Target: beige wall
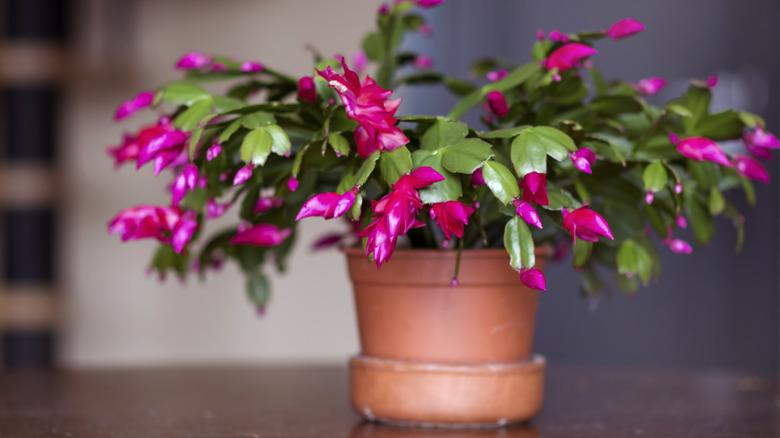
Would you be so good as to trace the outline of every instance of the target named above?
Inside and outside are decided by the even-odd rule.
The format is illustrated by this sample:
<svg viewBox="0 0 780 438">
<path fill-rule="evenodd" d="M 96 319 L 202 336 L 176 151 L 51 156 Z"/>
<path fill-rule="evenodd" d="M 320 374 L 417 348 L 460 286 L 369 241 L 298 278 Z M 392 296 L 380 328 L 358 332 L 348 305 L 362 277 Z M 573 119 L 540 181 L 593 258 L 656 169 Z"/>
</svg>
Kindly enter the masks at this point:
<svg viewBox="0 0 780 438">
<path fill-rule="evenodd" d="M 242 278 L 232 266 L 202 283 L 193 278 L 186 286 L 171 278 L 164 284 L 144 274 L 153 245 L 148 242 L 120 244 L 115 236 L 107 236 L 104 223 L 119 209 L 133 204 L 166 202 L 165 177 L 153 178 L 150 172 L 125 168 L 115 172 L 104 148 L 119 139 L 122 129 L 131 129 L 143 121 L 135 118 L 121 127 L 110 122 L 114 106 L 138 89 L 177 78 L 171 67 L 180 53 L 196 49 L 256 60 L 299 75 L 308 71 L 311 57 L 302 46 L 312 42 L 325 54 L 355 52 L 360 35 L 371 26 L 377 3 L 363 0 L 163 1 L 137 1 L 129 18 L 111 9 L 110 2 L 91 0 L 84 14 L 78 41 L 80 67 L 74 71 L 64 110 L 63 180 L 64 184 L 61 260 L 65 306 L 61 357 L 68 366 L 89 366 L 242 361 L 342 361 L 358 347 L 349 286 L 343 261 L 337 252 L 310 253 L 306 247 L 321 232 L 337 225 L 317 220 L 306 221 L 287 276 L 273 275 L 275 296 L 266 317 L 258 318 L 244 296 Z"/>
</svg>

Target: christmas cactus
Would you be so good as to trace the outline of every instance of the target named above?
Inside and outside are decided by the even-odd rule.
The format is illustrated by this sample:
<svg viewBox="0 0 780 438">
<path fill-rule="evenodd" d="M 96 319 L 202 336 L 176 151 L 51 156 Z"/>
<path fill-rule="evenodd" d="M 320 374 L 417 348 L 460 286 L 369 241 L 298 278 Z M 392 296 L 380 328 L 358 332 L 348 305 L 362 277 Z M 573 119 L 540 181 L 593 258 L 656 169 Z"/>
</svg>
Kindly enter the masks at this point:
<svg viewBox="0 0 780 438">
<path fill-rule="evenodd" d="M 161 243 L 150 266 L 159 273 L 201 273 L 232 259 L 246 273 L 249 297 L 259 306 L 265 306 L 270 292 L 263 265 L 272 260 L 283 271 L 300 222 L 314 216 L 344 220 L 344 232 L 322 237 L 315 246 L 360 245 L 379 268 L 399 246 L 457 251 L 473 248 L 505 248 L 520 283 L 544 291 L 547 282 L 534 261 L 544 248 L 552 257 L 571 250 L 574 265 L 582 274 L 582 290 L 591 295 L 603 287 L 599 276 L 612 269 L 622 289 L 634 290 L 660 273 L 658 249 L 689 254 L 693 247 L 677 235 L 689 225 L 697 242 L 707 242 L 713 234 L 716 216 L 732 221 L 742 242 L 743 217 L 722 192 L 741 187 L 750 203 L 755 202 L 751 179 L 766 183 L 770 179 L 762 164 L 780 144 L 757 115 L 735 110 L 709 111 L 717 77 L 693 81 L 683 95 L 658 107 L 645 100 L 665 86 L 664 78 L 650 77 L 634 83 L 607 79 L 597 67 L 600 39 L 620 40 L 645 30 L 639 20 L 623 19 L 605 30 L 572 34 L 539 31 L 530 62 L 518 66 L 484 58 L 473 65 L 471 81 L 433 71 L 430 57 L 400 50 L 402 41 L 409 33 L 425 37 L 432 33 L 418 9 L 435 6 L 441 1 L 405 0 L 380 7 L 375 29 L 362 40 L 363 51 L 352 59 L 315 57 L 311 76 L 292 77 L 263 64 L 196 52 L 185 54 L 176 65 L 185 78 L 140 94 L 119 106 L 114 117 L 119 121 L 142 109 L 154 109 L 160 117 L 110 150 L 117 164 L 150 165 L 170 183 L 170 199 L 160 206 L 144 205 L 123 209 L 108 225 L 123 240 L 151 238 Z M 391 98 L 394 88 L 439 83 L 461 99 L 447 115 L 398 115 L 399 100 Z M 234 224 L 206 236 L 207 223 L 223 216 L 234 216 Z M 747 153 L 726 153 L 718 142 L 742 139 Z M 471 111 L 480 112 L 481 125 L 471 126 L 459 119 Z M 457 266 L 453 266 L 453 285 L 457 285 Z"/>
</svg>

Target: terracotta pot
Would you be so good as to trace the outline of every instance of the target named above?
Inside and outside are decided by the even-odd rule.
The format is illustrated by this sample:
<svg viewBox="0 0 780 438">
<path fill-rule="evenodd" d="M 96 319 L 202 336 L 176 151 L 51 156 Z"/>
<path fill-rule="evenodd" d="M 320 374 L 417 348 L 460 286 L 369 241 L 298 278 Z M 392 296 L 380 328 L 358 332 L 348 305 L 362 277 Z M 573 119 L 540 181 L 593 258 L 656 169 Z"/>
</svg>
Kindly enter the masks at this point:
<svg viewBox="0 0 780 438">
<path fill-rule="evenodd" d="M 453 251 L 429 250 L 398 250 L 379 271 L 359 249 L 347 249 L 346 254 L 354 289 L 362 353 L 351 361 L 352 402 L 356 410 L 366 418 L 398 423 L 421 423 L 437 425 L 497 425 L 528 419 L 541 407 L 544 359 L 531 353 L 538 293 L 523 286 L 517 273 L 509 267 L 507 254 L 500 249 L 462 251 L 459 285 L 452 286 L 456 255 Z M 540 254 L 538 267 L 542 268 L 545 258 Z"/>
</svg>

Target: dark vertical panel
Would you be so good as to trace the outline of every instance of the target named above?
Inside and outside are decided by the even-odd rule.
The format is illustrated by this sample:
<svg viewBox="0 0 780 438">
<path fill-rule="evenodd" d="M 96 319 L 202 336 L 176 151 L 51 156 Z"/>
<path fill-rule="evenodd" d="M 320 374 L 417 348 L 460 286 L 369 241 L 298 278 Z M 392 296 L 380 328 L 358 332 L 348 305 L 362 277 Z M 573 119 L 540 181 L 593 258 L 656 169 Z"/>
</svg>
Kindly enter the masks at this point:
<svg viewBox="0 0 780 438">
<path fill-rule="evenodd" d="M 57 131 L 57 121 L 56 117 L 59 100 L 59 93 L 56 87 L 52 85 L 9 85 L 0 89 L 0 113 L 4 118 L 2 125 L 4 129 L 4 138 L 3 159 L 11 161 L 53 161 Z"/>
<path fill-rule="evenodd" d="M 9 284 L 48 284 L 54 281 L 54 253 L 55 219 L 53 211 L 47 208 L 38 209 L 10 210 L 3 213 L 3 249 L 5 256 L 3 269 L 4 281 Z"/>
<path fill-rule="evenodd" d="M 55 41 L 64 40 L 68 33 L 68 22 L 66 14 L 70 2 L 66 0 L 5 0 L 5 17 L 3 17 L 3 29 L 5 29 L 5 37 L 10 40 L 40 40 Z"/>
</svg>

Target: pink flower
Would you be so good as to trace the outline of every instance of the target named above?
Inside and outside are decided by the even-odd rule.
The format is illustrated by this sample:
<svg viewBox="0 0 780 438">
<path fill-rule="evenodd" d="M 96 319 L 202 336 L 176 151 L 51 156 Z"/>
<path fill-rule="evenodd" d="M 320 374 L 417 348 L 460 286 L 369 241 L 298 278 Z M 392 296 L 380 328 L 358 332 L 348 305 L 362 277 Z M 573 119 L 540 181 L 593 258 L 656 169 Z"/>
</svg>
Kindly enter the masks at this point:
<svg viewBox="0 0 780 438">
<path fill-rule="evenodd" d="M 551 41 L 565 43 L 569 41 L 569 38 L 567 34 L 563 33 L 556 29 L 550 32 L 548 36 Z"/>
<path fill-rule="evenodd" d="M 262 63 L 254 61 L 244 61 L 240 67 L 240 71 L 245 72 L 249 72 L 253 73 L 260 72 L 264 70 L 264 66 Z"/>
<path fill-rule="evenodd" d="M 780 142 L 776 136 L 770 132 L 766 131 L 760 127 L 756 127 L 750 130 L 746 130 L 743 134 L 742 139 L 748 151 L 754 156 L 761 159 L 771 159 L 771 149 L 776 149 L 780 148 Z"/>
<path fill-rule="evenodd" d="M 414 61 L 414 66 L 419 69 L 431 69 L 433 66 L 433 60 L 430 56 L 424 55 L 418 55 Z"/>
<path fill-rule="evenodd" d="M 678 227 L 683 229 L 687 228 L 687 224 L 688 226 L 687 220 L 684 215 L 678 215 L 675 220 L 676 223 Z"/>
<path fill-rule="evenodd" d="M 419 7 L 424 8 L 430 8 L 435 7 L 443 3 L 445 1 L 443 0 L 415 0 L 415 2 Z"/>
<path fill-rule="evenodd" d="M 532 289 L 537 290 L 546 291 L 546 280 L 544 275 L 540 269 L 534 268 L 520 270 L 520 279 L 523 284 L 528 287 Z"/>
<path fill-rule="evenodd" d="M 290 177 L 287 182 L 287 186 L 289 191 L 291 192 L 295 192 L 298 188 L 299 184 L 299 181 L 294 177 Z"/>
<path fill-rule="evenodd" d="M 291 229 L 281 229 L 272 224 L 261 224 L 263 223 L 238 231 L 230 240 L 230 244 L 243 245 L 248 245 L 262 247 L 271 247 L 279 245 L 291 235 Z"/>
<path fill-rule="evenodd" d="M 546 174 L 531 172 L 524 176 L 520 185 L 523 190 L 522 201 L 531 202 L 545 206 L 549 204 L 546 186 Z"/>
<path fill-rule="evenodd" d="M 614 239 L 608 223 L 603 217 L 588 207 L 584 206 L 569 212 L 565 209 L 562 210 L 563 220 L 563 228 L 567 230 L 572 236 L 573 240 L 577 238 L 590 242 L 597 242 L 601 236 L 613 241 Z"/>
<path fill-rule="evenodd" d="M 227 66 L 223 63 L 219 62 L 216 62 L 210 65 L 210 71 L 215 72 L 220 72 L 225 71 L 227 70 Z"/>
<path fill-rule="evenodd" d="M 487 185 L 484 179 L 482 168 L 478 168 L 472 173 L 471 178 L 471 184 L 475 187 Z"/>
<path fill-rule="evenodd" d="M 642 32 L 645 28 L 644 24 L 633 18 L 624 18 L 614 23 L 610 28 L 605 31 L 605 34 L 614 40 L 619 40 L 636 34 Z"/>
<path fill-rule="evenodd" d="M 314 79 L 310 76 L 304 76 L 299 79 L 298 84 L 298 96 L 299 100 L 303 102 L 312 103 L 316 102 L 317 98 L 317 93 L 315 84 Z"/>
<path fill-rule="evenodd" d="M 571 160 L 575 167 L 582 172 L 590 174 L 592 173 L 591 166 L 596 162 L 596 156 L 594 152 L 590 149 L 586 147 L 580 147 L 577 151 L 570 154 Z"/>
<path fill-rule="evenodd" d="M 503 93 L 497 90 L 493 90 L 486 94 L 486 100 L 487 106 L 490 112 L 498 117 L 502 117 L 507 115 L 509 111 L 509 108 L 505 97 Z"/>
<path fill-rule="evenodd" d="M 206 214 L 209 219 L 215 219 L 220 217 L 224 215 L 224 214 L 230 206 L 230 203 L 221 204 L 217 202 L 217 201 L 213 199 L 209 199 L 206 206 Z"/>
<path fill-rule="evenodd" d="M 184 168 L 175 178 L 171 187 L 172 201 L 172 206 L 177 207 L 188 192 L 193 190 L 197 187 L 199 171 L 197 166 L 190 163 L 184 167 Z"/>
<path fill-rule="evenodd" d="M 251 164 L 247 164 L 239 169 L 234 176 L 233 181 L 234 186 L 240 185 L 246 182 L 252 177 L 253 173 L 254 166 Z"/>
<path fill-rule="evenodd" d="M 163 170 L 176 162 L 184 148 L 188 139 L 188 134 L 173 127 L 169 119 L 162 117 L 158 123 L 141 129 L 134 140 L 137 141 L 139 149 L 136 159 L 137 168 L 141 167 L 149 161 L 154 161 L 154 172 L 156 176 Z"/>
<path fill-rule="evenodd" d="M 188 52 L 181 57 L 176 64 L 176 68 L 183 70 L 199 69 L 208 66 L 213 62 L 211 57 L 205 53 L 199 52 Z"/>
<path fill-rule="evenodd" d="M 171 245 L 176 253 L 181 253 L 189 242 L 190 242 L 198 226 L 197 213 L 188 210 L 174 226 L 171 237 Z"/>
<path fill-rule="evenodd" d="M 674 189 L 674 193 L 679 195 L 680 194 L 683 192 L 683 185 L 681 181 L 677 181 L 675 184 Z"/>
<path fill-rule="evenodd" d="M 122 241 L 135 240 L 150 238 L 155 239 L 163 243 L 171 243 L 176 252 L 180 253 L 189 241 L 197 227 L 196 215 L 192 212 L 183 213 L 177 208 L 142 205 L 125 209 L 119 212 L 108 224 L 108 233 L 113 234 L 119 234 Z"/>
<path fill-rule="evenodd" d="M 134 113 L 151 105 L 154 99 L 154 92 L 150 91 L 142 91 L 135 96 L 135 97 L 124 102 L 117 107 L 114 117 L 114 120 L 121 120 L 128 117 Z"/>
<path fill-rule="evenodd" d="M 486 77 L 489 81 L 494 82 L 498 81 L 504 78 L 508 75 L 508 71 L 505 69 L 499 69 L 497 70 L 489 71 L 486 75 Z"/>
<path fill-rule="evenodd" d="M 768 184 L 770 180 L 769 174 L 761 163 L 754 159 L 746 156 L 739 155 L 734 158 L 734 167 L 737 171 L 737 172 L 746 177 L 763 183 Z"/>
<path fill-rule="evenodd" d="M 206 158 L 209 162 L 213 160 L 222 152 L 222 148 L 220 144 L 219 143 L 215 143 L 207 150 L 206 154 Z"/>
<path fill-rule="evenodd" d="M 709 161 L 724 166 L 730 166 L 729 159 L 717 143 L 712 140 L 705 137 L 687 137 L 689 138 L 678 139 L 676 145 L 677 151 L 682 155 L 687 158 L 698 161 Z"/>
<path fill-rule="evenodd" d="M 376 150 L 387 151 L 392 151 L 408 143 L 408 139 L 396 125 L 397 121 L 394 115 L 400 103 L 400 99 L 388 100 L 393 91 L 380 88 L 371 77 L 367 76 L 362 85 L 356 72 L 350 70 L 342 58 L 343 75 L 336 74 L 329 65 L 325 71 L 317 71 L 338 94 L 349 118 L 358 122 L 359 126 L 354 130 L 354 136 L 357 146 L 358 155 L 365 158 Z"/>
<path fill-rule="evenodd" d="M 428 167 L 419 167 L 408 174 L 400 177 L 392 187 L 391 192 L 386 195 L 372 205 L 373 213 L 373 221 L 362 230 L 359 235 L 366 238 L 366 255 L 373 254 L 374 260 L 378 267 L 392 255 L 398 237 L 405 234 L 411 229 L 422 224 L 416 218 L 423 205 L 417 190 L 428 186 L 436 182 L 443 181 L 444 177 L 432 168 Z"/>
<path fill-rule="evenodd" d="M 557 69 L 560 73 L 576 67 L 583 61 L 588 58 L 597 54 L 598 51 L 587 45 L 580 43 L 567 43 L 552 52 L 543 63 L 544 67 L 549 70 Z"/>
<path fill-rule="evenodd" d="M 352 56 L 352 62 L 356 72 L 360 74 L 364 72 L 366 68 L 368 61 L 367 55 L 363 50 L 359 50 Z"/>
<path fill-rule="evenodd" d="M 276 196 L 269 196 L 265 197 L 260 197 L 257 201 L 254 208 L 253 212 L 256 214 L 261 214 L 273 209 L 281 207 L 284 203 L 283 198 Z"/>
<path fill-rule="evenodd" d="M 355 187 L 343 194 L 332 192 L 321 193 L 312 197 L 304 203 L 296 217 L 296 222 L 306 217 L 319 216 L 329 219 L 341 216 L 347 212 L 353 206 L 359 188 Z"/>
<path fill-rule="evenodd" d="M 667 83 L 665 79 L 661 77 L 655 76 L 639 80 L 635 86 L 636 90 L 642 95 L 647 96 L 652 96 L 656 94 L 665 87 L 666 83 Z"/>
<path fill-rule="evenodd" d="M 692 246 L 687 242 L 681 239 L 675 238 L 669 238 L 663 239 L 663 243 L 673 252 L 677 254 L 689 254 L 693 252 Z"/>
<path fill-rule="evenodd" d="M 390 6 L 386 3 L 382 3 L 378 9 L 377 13 L 380 15 L 387 15 L 390 11 Z"/>
<path fill-rule="evenodd" d="M 429 212 L 431 219 L 435 221 L 444 234 L 447 240 L 451 239 L 452 235 L 462 238 L 464 233 L 465 226 L 468 225 L 468 218 L 474 212 L 473 208 L 459 201 L 445 201 L 447 202 L 432 203 Z"/>
<path fill-rule="evenodd" d="M 426 38 L 430 38 L 433 34 L 433 28 L 429 25 L 427 23 L 422 25 L 419 28 L 419 32 L 422 37 Z"/>
<path fill-rule="evenodd" d="M 543 29 L 537 29 L 535 36 L 537 41 L 542 41 L 546 39 L 545 33 Z"/>
<path fill-rule="evenodd" d="M 535 227 L 539 229 L 543 228 L 541 220 L 538 214 L 532 205 L 529 203 L 520 199 L 515 199 L 513 202 L 516 208 L 516 214 L 528 224 Z"/>
<path fill-rule="evenodd" d="M 654 199 L 654 192 L 650 191 L 647 191 L 645 194 L 645 202 L 647 205 L 651 205 L 653 203 Z"/>
<path fill-rule="evenodd" d="M 710 88 L 710 89 L 714 88 L 718 85 L 719 81 L 719 77 L 716 75 L 711 75 L 706 78 L 705 82 L 708 88 Z"/>
<path fill-rule="evenodd" d="M 108 149 L 108 154 L 114 158 L 115 165 L 119 166 L 128 161 L 134 161 L 137 159 L 140 149 L 140 145 L 135 136 L 124 134 L 122 144 Z"/>
</svg>

